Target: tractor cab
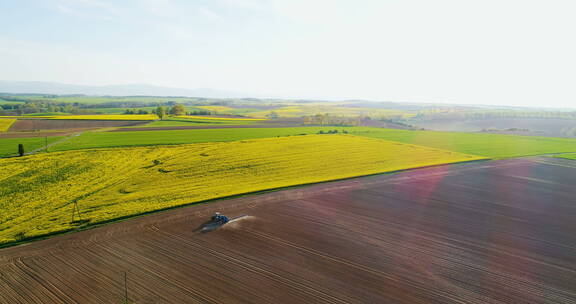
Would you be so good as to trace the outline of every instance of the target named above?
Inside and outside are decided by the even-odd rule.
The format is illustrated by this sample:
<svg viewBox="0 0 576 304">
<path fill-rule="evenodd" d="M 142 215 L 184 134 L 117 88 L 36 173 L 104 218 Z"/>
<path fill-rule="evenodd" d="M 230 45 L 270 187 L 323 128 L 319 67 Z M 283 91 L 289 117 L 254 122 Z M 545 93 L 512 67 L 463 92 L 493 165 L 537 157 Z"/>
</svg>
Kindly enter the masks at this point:
<svg viewBox="0 0 576 304">
<path fill-rule="evenodd" d="M 220 223 L 223 224 L 228 222 L 229 221 L 228 217 L 227 217 L 223 215 L 218 212 L 216 212 L 211 218 L 212 222 L 216 223 Z"/>
<path fill-rule="evenodd" d="M 198 227 L 196 231 L 200 231 L 202 233 L 213 231 L 226 224 L 229 223 L 238 221 L 248 217 L 248 215 L 242 215 L 232 218 L 231 219 L 226 216 L 223 215 L 218 212 L 215 212 L 211 217 L 209 221 L 206 222 L 199 227 Z"/>
</svg>

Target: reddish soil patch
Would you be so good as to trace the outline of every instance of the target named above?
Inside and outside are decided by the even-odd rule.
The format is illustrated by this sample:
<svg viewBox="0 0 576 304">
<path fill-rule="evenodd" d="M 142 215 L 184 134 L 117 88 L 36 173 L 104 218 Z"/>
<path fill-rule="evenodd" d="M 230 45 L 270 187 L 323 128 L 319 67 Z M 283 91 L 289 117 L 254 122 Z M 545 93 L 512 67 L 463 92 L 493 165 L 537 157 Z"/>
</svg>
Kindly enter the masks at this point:
<svg viewBox="0 0 576 304">
<path fill-rule="evenodd" d="M 576 210 L 574 206 L 576 161 L 536 158 L 439 167 L 328 183 L 238 198 L 169 211 L 34 243 L 0 250 L 0 303 L 121 303 L 124 296 L 124 270 L 128 273 L 128 297 L 136 303 L 491 303 L 574 303 L 576 299 L 576 253 Z M 193 231 L 215 210 L 231 216 L 246 214 L 250 217 L 205 234 Z"/>
<path fill-rule="evenodd" d="M 123 121 L 101 120 L 57 120 L 35 119 L 27 119 L 25 120 L 18 120 L 12 125 L 9 131 L 13 132 L 18 131 L 52 130 L 75 129 L 82 129 L 93 128 L 110 127 L 133 126 L 144 124 L 150 121 Z"/>
<path fill-rule="evenodd" d="M 117 132 L 140 131 L 144 131 L 167 130 L 175 130 L 198 129 L 214 129 L 237 128 L 265 128 L 300 127 L 303 125 L 297 125 L 275 124 L 276 125 L 270 124 L 264 125 L 216 125 L 204 126 L 200 125 L 192 126 L 177 126 L 155 127 L 129 128 L 125 128 L 110 130 L 107 132 Z"/>
</svg>

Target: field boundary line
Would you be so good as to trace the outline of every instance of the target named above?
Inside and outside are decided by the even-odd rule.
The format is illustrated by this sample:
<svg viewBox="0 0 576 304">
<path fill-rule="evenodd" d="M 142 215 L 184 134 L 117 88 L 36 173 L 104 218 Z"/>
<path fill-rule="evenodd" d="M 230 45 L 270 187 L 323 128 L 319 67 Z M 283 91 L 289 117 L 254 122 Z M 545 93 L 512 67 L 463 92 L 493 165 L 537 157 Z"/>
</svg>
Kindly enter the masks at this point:
<svg viewBox="0 0 576 304">
<path fill-rule="evenodd" d="M 32 155 L 37 153 L 43 150 L 45 150 L 49 149 L 49 148 L 66 141 L 74 137 L 77 137 L 84 133 L 85 132 L 79 132 L 67 136 L 64 138 L 57 141 L 51 143 L 42 147 L 35 149 L 29 152 L 24 154 L 25 155 Z"/>
</svg>

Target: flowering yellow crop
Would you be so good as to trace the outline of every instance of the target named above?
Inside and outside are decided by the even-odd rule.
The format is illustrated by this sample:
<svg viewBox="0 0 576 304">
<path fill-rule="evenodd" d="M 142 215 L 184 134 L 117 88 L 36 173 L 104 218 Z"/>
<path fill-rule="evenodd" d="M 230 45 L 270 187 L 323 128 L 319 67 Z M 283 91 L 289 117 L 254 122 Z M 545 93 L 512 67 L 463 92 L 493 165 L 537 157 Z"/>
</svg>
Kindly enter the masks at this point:
<svg viewBox="0 0 576 304">
<path fill-rule="evenodd" d="M 225 106 L 199 106 L 197 107 L 203 109 L 217 112 L 224 113 L 230 112 L 235 109 Z"/>
<path fill-rule="evenodd" d="M 74 201 L 78 204 L 83 219 L 89 220 L 92 224 L 121 217 L 209 199 L 262 190 L 431 165 L 480 159 L 480 157 L 419 146 L 349 135 L 308 135 L 227 142 L 169 146 L 85 150 L 32 155 L 23 158 L 0 159 L 0 244 L 14 241 L 21 238 L 37 236 L 70 229 L 75 226 L 71 222 Z"/>
<path fill-rule="evenodd" d="M 16 123 L 16 119 L 0 119 L 0 132 L 3 132 L 8 131 L 11 126 L 15 121 Z"/>
<path fill-rule="evenodd" d="M 54 119 L 62 119 L 83 120 L 155 120 L 159 117 L 153 114 L 133 115 L 126 115 L 118 114 L 116 115 L 73 115 L 53 116 L 49 118 Z"/>
<path fill-rule="evenodd" d="M 414 115 L 407 112 L 399 110 L 355 107 L 340 106 L 335 104 L 330 105 L 324 104 L 312 104 L 301 105 L 289 105 L 277 108 L 252 112 L 245 114 L 254 117 L 265 117 L 269 115 L 273 112 L 277 114 L 280 117 L 295 117 L 310 116 L 318 114 L 328 114 L 333 116 L 350 117 L 366 116 L 377 117 L 385 117 L 394 116 L 409 117 Z"/>
<path fill-rule="evenodd" d="M 199 120 L 217 120 L 224 121 L 228 120 L 233 121 L 264 121 L 268 119 L 253 118 L 249 118 L 229 117 L 225 117 L 197 116 L 174 116 L 178 118 L 179 118 Z"/>
</svg>

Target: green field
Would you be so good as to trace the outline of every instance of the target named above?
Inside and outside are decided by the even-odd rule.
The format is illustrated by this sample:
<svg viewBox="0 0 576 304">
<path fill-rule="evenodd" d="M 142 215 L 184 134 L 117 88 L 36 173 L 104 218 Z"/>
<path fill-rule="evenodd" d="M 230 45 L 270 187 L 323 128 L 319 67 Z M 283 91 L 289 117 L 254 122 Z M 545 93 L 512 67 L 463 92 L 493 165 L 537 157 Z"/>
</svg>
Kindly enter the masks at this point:
<svg viewBox="0 0 576 304">
<path fill-rule="evenodd" d="M 485 156 L 493 158 L 505 158 L 555 153 L 576 152 L 576 139 L 524 136 L 472 133 L 425 131 L 416 131 L 368 128 L 354 128 L 352 134 L 377 138 L 432 147 L 464 153 Z"/>
<path fill-rule="evenodd" d="M 18 155 L 18 144 L 23 144 L 26 152 L 28 152 L 38 148 L 44 147 L 46 141 L 45 137 L 30 137 L 26 138 L 0 138 L 0 157 L 4 157 L 9 156 Z M 48 137 L 48 142 L 49 144 L 64 137 L 55 136 L 57 137 Z"/>
<path fill-rule="evenodd" d="M 92 148 L 130 146 L 148 145 L 169 144 L 180 144 L 210 142 L 219 142 L 282 136 L 305 134 L 314 134 L 321 130 L 329 130 L 329 128 L 315 127 L 296 127 L 294 128 L 250 128 L 208 129 L 175 130 L 120 132 L 86 132 L 79 136 L 70 139 L 51 148 L 52 150 L 59 151 Z M 341 130 L 351 128 L 338 128 Z"/>
<path fill-rule="evenodd" d="M 564 154 L 554 156 L 557 158 L 560 158 L 576 160 L 576 153 L 572 153 L 574 154 Z"/>
<path fill-rule="evenodd" d="M 295 127 L 291 128 L 258 128 L 175 130 L 124 132 L 88 132 L 53 147 L 52 150 L 69 150 L 106 147 L 167 144 L 176 144 L 230 141 L 248 139 L 318 133 L 320 130 L 327 131 L 333 129 L 346 130 L 351 134 L 425 146 L 494 158 L 504 158 L 556 153 L 576 152 L 576 140 L 572 139 L 503 135 L 468 133 L 400 130 L 363 127 Z"/>
<path fill-rule="evenodd" d="M 21 101 L 10 101 L 4 100 L 0 98 L 0 105 L 4 104 L 8 105 L 12 105 L 23 104 L 25 103 Z"/>
</svg>

